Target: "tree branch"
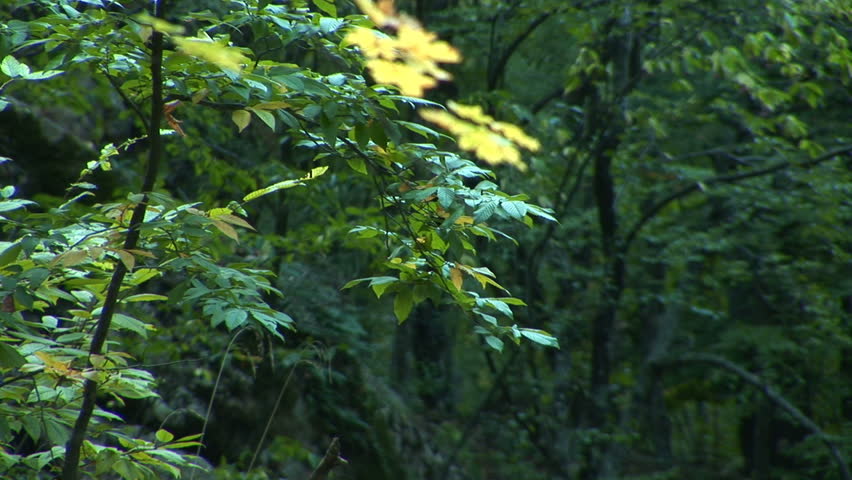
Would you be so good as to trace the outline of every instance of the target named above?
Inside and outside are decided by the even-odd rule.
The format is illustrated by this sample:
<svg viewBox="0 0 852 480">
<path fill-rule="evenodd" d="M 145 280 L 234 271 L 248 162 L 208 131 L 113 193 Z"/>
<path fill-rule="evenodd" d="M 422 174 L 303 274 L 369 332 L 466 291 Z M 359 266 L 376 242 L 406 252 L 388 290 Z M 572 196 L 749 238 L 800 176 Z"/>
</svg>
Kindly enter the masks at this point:
<svg viewBox="0 0 852 480">
<path fill-rule="evenodd" d="M 515 38 L 511 44 L 504 50 L 497 62 L 488 74 L 488 89 L 492 90 L 496 88 L 498 81 L 508 62 L 511 57 L 517 49 L 534 31 L 558 10 L 555 9 L 541 14 L 527 26 L 527 28 Z"/>
<path fill-rule="evenodd" d="M 755 375 L 751 373 L 734 363 L 722 357 L 716 355 L 703 353 L 689 353 L 673 359 L 666 360 L 656 363 L 659 367 L 667 364 L 686 363 L 706 363 L 726 370 L 738 376 L 746 382 L 759 390 L 772 402 L 781 408 L 797 422 L 816 436 L 825 444 L 834 460 L 844 480 L 852 480 L 852 474 L 836 444 L 822 431 L 820 427 L 768 384 Z"/>
<path fill-rule="evenodd" d="M 163 34 L 155 31 L 151 38 L 151 56 L 152 94 L 150 120 L 148 127 L 148 135 L 150 147 L 144 180 L 142 187 L 143 198 L 134 209 L 123 248 L 129 250 L 136 248 L 140 235 L 140 227 L 143 223 L 148 201 L 148 194 L 153 188 L 156 181 L 158 168 L 162 154 L 162 140 L 160 134 L 160 126 L 163 114 L 162 60 L 163 56 Z M 62 476 L 63 480 L 78 480 L 81 450 L 95 406 L 98 386 L 96 381 L 87 379 L 84 385 L 83 400 L 81 408 L 67 444 Z M 103 307 L 91 341 L 90 356 L 101 354 L 118 301 L 119 293 L 124 278 L 127 272 L 124 262 L 117 262 L 107 292 Z M 159 0 L 155 5 L 155 17 L 162 18 L 164 0 Z"/>
<path fill-rule="evenodd" d="M 635 224 L 625 239 L 622 249 L 622 254 L 626 254 L 638 234 L 644 226 L 664 209 L 668 204 L 699 191 L 703 191 L 705 186 L 722 183 L 734 183 L 739 181 L 766 175 L 794 166 L 809 168 L 834 158 L 834 157 L 852 152 L 852 145 L 847 145 L 826 153 L 806 162 L 798 164 L 788 161 L 783 161 L 769 167 L 740 173 L 713 177 L 703 180 L 694 182 L 662 199 L 650 208 Z"/>
<path fill-rule="evenodd" d="M 334 437 L 331 442 L 323 458 L 317 467 L 310 475 L 309 480 L 325 480 L 332 469 L 340 465 L 348 464 L 347 460 L 340 456 L 340 443 L 338 437 Z"/>
</svg>

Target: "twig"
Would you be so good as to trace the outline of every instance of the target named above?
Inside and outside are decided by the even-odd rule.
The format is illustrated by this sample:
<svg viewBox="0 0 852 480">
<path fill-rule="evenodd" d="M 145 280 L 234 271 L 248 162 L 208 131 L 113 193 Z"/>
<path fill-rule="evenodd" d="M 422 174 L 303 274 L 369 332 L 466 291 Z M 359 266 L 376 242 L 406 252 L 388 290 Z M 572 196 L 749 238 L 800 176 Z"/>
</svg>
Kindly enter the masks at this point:
<svg viewBox="0 0 852 480">
<path fill-rule="evenodd" d="M 271 413 L 269 414 L 268 419 L 246 472 L 246 476 L 251 472 L 262 448 L 262 446 L 273 422 L 278 409 L 282 401 L 285 392 L 292 378 L 298 363 L 291 368 L 291 369 L 284 383 L 280 389 Z"/>
<path fill-rule="evenodd" d="M 309 480 L 325 480 L 332 469 L 340 465 L 348 464 L 347 460 L 340 456 L 340 443 L 338 437 L 334 437 L 331 442 L 323 458 L 319 464 L 309 477 Z"/>
</svg>

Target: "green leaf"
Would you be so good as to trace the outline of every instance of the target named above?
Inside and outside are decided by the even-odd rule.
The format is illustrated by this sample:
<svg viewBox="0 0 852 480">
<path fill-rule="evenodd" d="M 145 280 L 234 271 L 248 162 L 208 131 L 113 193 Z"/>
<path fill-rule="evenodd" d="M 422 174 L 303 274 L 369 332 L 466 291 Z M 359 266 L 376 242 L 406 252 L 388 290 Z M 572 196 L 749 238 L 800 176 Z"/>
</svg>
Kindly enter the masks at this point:
<svg viewBox="0 0 852 480">
<path fill-rule="evenodd" d="M 520 220 L 526 215 L 527 211 L 527 207 L 524 202 L 516 201 L 505 201 L 501 203 L 502 209 L 512 218 L 516 220 Z"/>
<path fill-rule="evenodd" d="M 251 115 L 249 111 L 245 110 L 237 110 L 232 113 L 232 120 L 238 128 L 238 131 L 241 132 L 248 126 L 251 120 Z"/>
<path fill-rule="evenodd" d="M 437 140 L 445 139 L 449 140 L 453 140 L 452 137 L 438 132 L 423 125 L 411 122 L 399 120 L 395 120 L 396 124 L 400 125 L 409 130 L 428 139 Z"/>
<path fill-rule="evenodd" d="M 352 170 L 364 175 L 368 175 L 368 171 L 366 167 L 365 163 L 363 159 L 359 157 L 347 157 L 347 163 Z"/>
<path fill-rule="evenodd" d="M 247 202 L 276 191 L 293 187 L 303 185 L 302 181 L 310 180 L 322 175 L 328 170 L 328 166 L 322 166 L 311 169 L 307 175 L 295 180 L 286 180 L 252 192 L 243 197 L 243 201 Z"/>
<path fill-rule="evenodd" d="M 520 334 L 524 337 L 534 342 L 550 347 L 559 348 L 558 340 L 546 331 L 534 329 L 520 328 Z"/>
<path fill-rule="evenodd" d="M 4 250 L 0 254 L 0 267 L 3 267 L 15 261 L 22 249 L 22 244 L 19 242 L 13 244 Z"/>
<path fill-rule="evenodd" d="M 6 200 L 0 201 L 0 212 L 4 212 L 9 211 L 16 210 L 28 205 L 35 205 L 35 202 L 31 201 L 18 199 L 12 200 Z"/>
<path fill-rule="evenodd" d="M 247 314 L 244 310 L 240 309 L 228 309 L 225 315 L 225 322 L 226 326 L 230 331 L 241 326 L 244 324 L 247 318 Z"/>
<path fill-rule="evenodd" d="M 496 211 L 498 207 L 499 203 L 494 201 L 481 204 L 474 213 L 474 221 L 477 223 L 481 223 L 489 219 Z"/>
<path fill-rule="evenodd" d="M 0 341 L 0 368 L 11 369 L 19 367 L 26 363 L 26 359 L 13 347 Z"/>
<path fill-rule="evenodd" d="M 449 188 L 442 187 L 437 189 L 437 195 L 439 203 L 444 209 L 449 209 L 452 205 L 455 198 L 455 194 L 453 190 Z"/>
<path fill-rule="evenodd" d="M 10 77 L 14 78 L 23 77 L 29 74 L 30 70 L 28 66 L 20 62 L 10 55 L 4 58 L 0 64 L 0 71 Z"/>
<path fill-rule="evenodd" d="M 39 71 L 30 73 L 23 76 L 24 79 L 37 81 L 40 80 L 45 80 L 60 75 L 64 73 L 63 71 L 55 70 L 50 70 L 46 71 Z"/>
<path fill-rule="evenodd" d="M 137 294 L 135 295 L 131 295 L 124 299 L 124 301 L 129 303 L 132 302 L 159 301 L 167 301 L 169 297 L 165 296 L 156 294 Z"/>
<path fill-rule="evenodd" d="M 374 277 L 371 281 L 369 285 L 372 289 L 377 298 L 380 298 L 390 286 L 398 282 L 398 279 L 394 277 L 384 276 L 382 277 Z"/>
<path fill-rule="evenodd" d="M 343 20 L 334 18 L 326 17 L 322 17 L 319 21 L 320 30 L 326 35 L 334 32 L 346 23 Z"/>
<path fill-rule="evenodd" d="M 274 115 L 270 112 L 266 110 L 252 108 L 248 108 L 273 131 L 275 131 L 275 126 L 276 124 Z"/>
<path fill-rule="evenodd" d="M 332 17 L 337 17 L 337 10 L 335 5 L 331 2 L 327 0 L 313 0 L 313 2 L 317 7 L 319 9 L 325 13 Z"/>
<path fill-rule="evenodd" d="M 413 293 L 411 289 L 406 289 L 399 292 L 396 296 L 394 302 L 394 313 L 399 323 L 401 324 L 407 319 L 413 308 Z"/>
<path fill-rule="evenodd" d="M 123 314 L 115 313 L 112 319 L 112 324 L 117 327 L 133 331 L 143 337 L 147 338 L 147 331 L 146 324 L 136 319 Z"/>
<path fill-rule="evenodd" d="M 502 353 L 504 346 L 504 342 L 498 338 L 492 335 L 485 336 L 486 343 L 492 348 Z"/>
<path fill-rule="evenodd" d="M 174 435 L 171 433 L 163 429 L 161 429 L 156 432 L 155 436 L 158 441 L 162 443 L 167 443 L 174 439 Z"/>
</svg>

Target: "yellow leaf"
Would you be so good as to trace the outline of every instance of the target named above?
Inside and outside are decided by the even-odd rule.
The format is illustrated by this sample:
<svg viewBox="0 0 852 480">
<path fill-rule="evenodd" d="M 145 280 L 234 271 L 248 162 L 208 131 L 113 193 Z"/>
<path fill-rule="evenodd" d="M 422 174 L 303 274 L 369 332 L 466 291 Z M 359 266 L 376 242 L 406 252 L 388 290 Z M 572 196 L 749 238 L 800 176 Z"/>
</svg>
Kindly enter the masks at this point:
<svg viewBox="0 0 852 480">
<path fill-rule="evenodd" d="M 251 230 L 256 230 L 248 222 L 241 218 L 237 216 L 230 214 L 222 214 L 214 217 L 225 222 L 233 225 L 237 225 Z"/>
<path fill-rule="evenodd" d="M 232 209 L 225 207 L 221 207 L 219 208 L 215 208 L 211 209 L 207 212 L 208 216 L 213 217 L 232 213 Z"/>
<path fill-rule="evenodd" d="M 68 267 L 80 264 L 88 258 L 88 252 L 85 250 L 72 250 L 62 254 L 54 261 L 63 266 L 68 266 Z"/>
<path fill-rule="evenodd" d="M 125 250 L 115 249 L 111 251 L 113 251 L 118 255 L 121 261 L 127 269 L 128 271 L 132 271 L 135 265 L 135 259 L 133 255 Z"/>
<path fill-rule="evenodd" d="M 256 109 L 267 110 L 273 110 L 277 109 L 292 108 L 292 107 L 288 102 L 280 101 L 273 101 L 269 102 L 264 102 L 256 104 L 252 108 Z"/>
<path fill-rule="evenodd" d="M 156 17 L 154 17 L 146 13 L 143 13 L 135 16 L 135 18 L 140 24 L 148 26 L 157 31 L 170 35 L 178 35 L 183 34 L 184 30 L 182 26 L 172 24 L 166 21 Z"/>
<path fill-rule="evenodd" d="M 529 136 L 519 127 L 515 125 L 503 122 L 495 122 L 489 125 L 494 130 L 520 146 L 526 149 L 534 152 L 540 150 L 540 144 L 538 140 Z"/>
<path fill-rule="evenodd" d="M 106 363 L 107 359 L 104 355 L 97 354 L 93 354 L 89 356 L 90 363 L 96 368 L 103 368 Z"/>
<path fill-rule="evenodd" d="M 41 360 L 45 365 L 45 372 L 64 377 L 66 377 L 77 374 L 78 372 L 70 367 L 72 362 L 70 360 L 66 361 L 59 361 L 46 352 L 42 351 L 35 352 L 35 356 Z"/>
<path fill-rule="evenodd" d="M 192 104 L 197 104 L 201 101 L 204 100 L 209 93 L 209 89 L 205 88 L 203 88 L 198 91 L 192 95 L 191 100 Z"/>
<path fill-rule="evenodd" d="M 425 109 L 420 112 L 421 117 L 447 130 L 457 137 L 460 148 L 474 152 L 477 157 L 493 165 L 507 163 L 514 166 L 524 172 L 528 166 L 522 162 L 520 153 L 514 143 L 491 130 L 485 125 L 472 123 L 455 116 L 448 112 L 435 109 Z M 470 107 L 453 103 L 453 109 L 463 116 L 475 121 L 488 121 L 492 118 L 484 114 L 480 107 Z M 511 124 L 500 124 L 501 128 L 508 131 L 513 135 L 518 136 L 518 132 L 504 127 Z M 538 143 L 533 139 L 527 137 L 521 139 L 528 145 L 533 146 L 532 142 Z"/>
<path fill-rule="evenodd" d="M 396 85 L 402 94 L 417 97 L 422 97 L 425 90 L 433 87 L 437 84 L 437 80 L 420 72 L 416 69 L 404 63 L 396 62 L 380 59 L 376 59 L 367 61 L 367 66 L 376 82 Z"/>
<path fill-rule="evenodd" d="M 367 15 L 376 25 L 381 26 L 385 24 L 387 20 L 387 15 L 379 8 L 375 6 L 371 0 L 354 0 L 359 9 Z"/>
<path fill-rule="evenodd" d="M 236 72 L 240 72 L 245 64 L 250 60 L 242 54 L 240 50 L 234 47 L 230 47 L 204 39 L 198 38 L 186 38 L 176 37 L 172 39 L 180 51 L 188 55 L 203 59 L 224 69 Z"/>
<path fill-rule="evenodd" d="M 238 127 L 238 131 L 241 132 L 248 126 L 251 120 L 251 115 L 249 111 L 245 110 L 237 110 L 232 113 L 232 120 L 236 125 Z"/>
<path fill-rule="evenodd" d="M 457 290 L 461 290 L 463 281 L 462 271 L 457 267 L 453 267 L 450 271 L 451 280 L 453 284 Z"/>
<path fill-rule="evenodd" d="M 449 101 L 447 105 L 450 110 L 460 117 L 474 122 L 480 124 L 487 124 L 494 122 L 494 118 L 484 113 L 481 106 L 476 105 L 470 106 L 457 103 L 453 101 Z"/>
<path fill-rule="evenodd" d="M 148 251 L 139 249 L 129 249 L 125 251 L 132 253 L 132 254 L 146 257 L 151 258 L 156 258 L 156 256 L 152 253 Z"/>
<path fill-rule="evenodd" d="M 415 58 L 437 62 L 446 63 L 457 63 L 461 61 L 461 55 L 456 49 L 446 42 L 437 40 L 437 35 L 422 28 L 417 24 L 407 23 L 403 23 L 399 29 L 398 36 L 399 38 L 398 43 L 399 47 Z"/>
<path fill-rule="evenodd" d="M 471 225 L 475 222 L 474 221 L 473 217 L 464 215 L 456 219 L 455 224 L 462 225 Z"/>
<path fill-rule="evenodd" d="M 212 219 L 214 226 L 224 234 L 235 241 L 239 242 L 238 233 L 233 227 L 226 223 L 220 220 Z"/>
<path fill-rule="evenodd" d="M 306 175 L 300 178 L 300 180 L 309 180 L 320 176 L 324 174 L 328 170 L 329 166 L 320 166 L 314 168 Z"/>
</svg>

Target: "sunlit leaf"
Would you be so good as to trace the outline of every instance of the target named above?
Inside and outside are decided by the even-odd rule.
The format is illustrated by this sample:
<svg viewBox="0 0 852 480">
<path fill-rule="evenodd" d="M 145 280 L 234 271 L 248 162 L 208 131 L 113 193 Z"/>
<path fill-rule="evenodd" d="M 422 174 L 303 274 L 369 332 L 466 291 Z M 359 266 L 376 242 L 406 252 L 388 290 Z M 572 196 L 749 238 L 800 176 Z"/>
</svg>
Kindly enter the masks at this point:
<svg viewBox="0 0 852 480">
<path fill-rule="evenodd" d="M 463 278 L 461 269 L 457 267 L 453 267 L 450 271 L 451 280 L 453 284 L 457 290 L 461 290 L 463 283 Z"/>
<path fill-rule="evenodd" d="M 241 132 L 248 126 L 251 120 L 251 115 L 249 111 L 245 110 L 235 110 L 231 115 L 232 120 L 238 128 L 238 131 Z"/>
<path fill-rule="evenodd" d="M 234 47 L 230 47 L 204 39 L 198 38 L 187 38 L 175 37 L 173 40 L 180 51 L 188 55 L 203 59 L 224 69 L 234 72 L 240 72 L 245 64 L 250 60 L 242 54 L 240 50 Z"/>
<path fill-rule="evenodd" d="M 237 231 L 230 225 L 220 220 L 216 219 L 212 219 L 213 224 L 217 229 L 228 237 L 238 242 L 239 238 Z"/>
</svg>

